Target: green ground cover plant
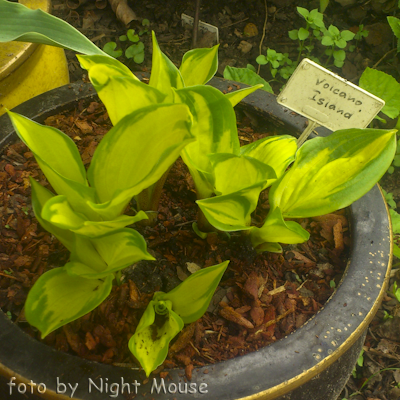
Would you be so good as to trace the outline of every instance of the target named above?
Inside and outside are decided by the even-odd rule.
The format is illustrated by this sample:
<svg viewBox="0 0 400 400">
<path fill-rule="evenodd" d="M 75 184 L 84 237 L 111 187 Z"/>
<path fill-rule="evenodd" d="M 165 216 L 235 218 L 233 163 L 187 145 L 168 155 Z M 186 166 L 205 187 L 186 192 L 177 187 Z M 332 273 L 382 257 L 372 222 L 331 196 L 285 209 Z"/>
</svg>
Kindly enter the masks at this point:
<svg viewBox="0 0 400 400">
<path fill-rule="evenodd" d="M 354 39 L 357 43 L 364 38 L 368 36 L 368 31 L 364 29 L 364 25 L 360 25 L 357 34 L 347 30 L 340 31 L 336 26 L 332 25 L 326 28 L 323 18 L 323 14 L 316 9 L 310 11 L 301 7 L 297 7 L 298 14 L 305 20 L 305 26 L 303 26 L 288 32 L 289 38 L 298 42 L 298 53 L 296 61 L 289 58 L 289 54 L 277 52 L 275 49 L 268 48 L 265 54 L 260 54 L 256 59 L 256 63 L 260 65 L 268 65 L 272 77 L 272 81 L 277 81 L 283 84 L 292 74 L 303 57 L 307 57 L 327 68 L 334 66 L 340 68 L 342 67 L 346 58 L 346 51 L 354 51 L 358 44 L 348 45 Z M 248 65 L 247 68 L 236 68 L 227 66 L 224 72 L 224 78 L 238 81 L 243 83 L 252 84 L 261 79 L 256 72 L 254 66 Z M 326 47 L 324 54 L 315 54 L 316 46 L 317 42 Z M 269 84 L 265 89 L 272 93 L 272 89 Z M 327 3 L 321 2 L 321 8 L 326 8 Z"/>
<path fill-rule="evenodd" d="M 118 46 L 116 42 L 112 41 L 106 43 L 103 48 L 103 51 L 109 55 L 115 58 L 120 58 L 123 54 L 128 61 L 133 60 L 137 64 L 141 64 L 144 60 L 145 54 L 144 50 L 145 48 L 144 44 L 140 39 L 142 35 L 148 33 L 148 27 L 150 24 L 149 20 L 143 18 L 142 24 L 143 28 L 137 34 L 134 29 L 129 29 L 126 34 L 127 35 L 122 35 L 118 38 L 121 45 L 125 43 L 125 50 L 117 49 Z"/>
</svg>

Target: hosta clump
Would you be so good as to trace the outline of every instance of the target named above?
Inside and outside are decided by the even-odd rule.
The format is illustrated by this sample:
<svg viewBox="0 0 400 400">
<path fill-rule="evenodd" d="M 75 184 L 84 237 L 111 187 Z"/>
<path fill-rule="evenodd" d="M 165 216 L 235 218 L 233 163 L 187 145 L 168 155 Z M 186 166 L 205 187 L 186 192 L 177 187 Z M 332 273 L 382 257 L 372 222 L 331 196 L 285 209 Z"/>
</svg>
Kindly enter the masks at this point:
<svg viewBox="0 0 400 400">
<path fill-rule="evenodd" d="M 184 105 L 163 104 L 150 106 L 141 111 L 130 114 L 114 126 L 103 138 L 96 150 L 87 173 L 77 148 L 70 138 L 55 128 L 39 125 L 20 115 L 8 112 L 18 135 L 31 150 L 49 182 L 57 194 L 51 192 L 32 179 L 32 202 L 36 217 L 44 228 L 56 236 L 71 252 L 70 261 L 63 267 L 51 270 L 42 275 L 29 293 L 25 308 L 26 317 L 30 323 L 40 329 L 43 337 L 55 329 L 89 312 L 103 301 L 110 292 L 114 278 L 124 268 L 141 260 L 154 258 L 146 251 L 146 242 L 136 230 L 125 227 L 148 217 L 142 211 L 133 216 L 122 215 L 132 197 L 159 179 L 172 162 L 177 158 L 181 148 L 194 139 L 190 134 L 191 119 L 188 108 Z"/>
<path fill-rule="evenodd" d="M 96 149 L 89 170 L 85 170 L 77 148 L 71 139 L 56 129 L 39 125 L 17 114 L 8 113 L 19 136 L 31 150 L 56 194 L 31 179 L 33 209 L 42 226 L 57 237 L 71 252 L 70 260 L 64 267 L 52 269 L 41 276 L 29 293 L 25 307 L 25 314 L 28 321 L 39 329 L 44 337 L 59 327 L 84 315 L 100 304 L 110 293 L 114 277 L 118 282 L 121 269 L 142 260 L 153 260 L 141 235 L 127 226 L 148 218 L 145 212 L 139 210 L 135 216 L 122 215 L 132 197 L 136 197 L 139 208 L 147 210 L 155 209 L 166 173 L 183 149 L 193 142 L 197 143 L 183 156 L 194 173 L 199 175 L 198 185 L 202 190 L 203 174 L 211 172 L 211 163 L 203 153 L 230 152 L 238 147 L 238 143 L 233 105 L 257 87 L 226 96 L 214 88 L 203 86 L 217 71 L 217 46 L 211 49 L 197 49 L 186 53 L 179 71 L 161 51 L 153 33 L 153 67 L 149 85 L 140 82 L 126 66 L 108 56 L 68 24 L 39 10 L 32 11 L 18 4 L 0 0 L 0 41 L 23 40 L 60 46 L 86 54 L 78 57 L 82 66 L 88 70 L 90 79 L 106 107 L 114 127 L 106 134 Z M 162 363 L 167 353 L 169 341 L 188 323 L 200 318 L 205 311 L 228 263 L 202 269 L 170 293 L 157 293 L 145 313 L 129 346 L 148 374 Z M 144 336 L 154 321 L 149 315 L 156 313 L 169 321 L 163 329 L 168 340 L 158 341 L 153 336 L 147 337 L 145 357 L 134 343 L 135 338 Z"/>
<path fill-rule="evenodd" d="M 248 187 L 237 190 L 211 198 L 197 201 L 209 222 L 216 228 L 222 231 L 248 231 L 254 247 L 259 251 L 282 252 L 281 243 L 292 244 L 306 242 L 309 238 L 309 233 L 297 222 L 284 219 L 303 218 L 323 215 L 348 206 L 368 192 L 388 169 L 396 151 L 396 130 L 358 129 L 339 130 L 325 138 L 317 138 L 307 141 L 297 152 L 289 140 L 284 145 L 286 152 L 282 152 L 282 158 L 268 161 L 277 173 L 277 179 L 273 179 L 269 176 L 260 174 L 261 167 L 256 172 L 247 167 L 246 174 Z M 262 227 L 251 226 L 251 213 L 256 207 L 260 191 L 270 185 L 269 197 L 270 209 Z M 256 143 L 242 147 L 242 153 L 251 155 L 260 161 L 267 151 L 256 152 L 261 143 Z M 233 167 L 228 165 L 222 169 L 226 182 L 235 182 L 235 173 L 240 174 Z M 294 163 L 286 171 L 283 167 L 295 159 Z"/>
<path fill-rule="evenodd" d="M 233 106 L 260 85 L 224 95 L 215 88 L 205 85 L 217 71 L 217 48 L 192 50 L 185 54 L 179 69 L 162 53 L 153 34 L 153 63 L 149 85 L 140 82 L 127 67 L 104 53 L 68 24 L 37 10 L 31 11 L 18 4 L 0 0 L 0 41 L 21 40 L 57 45 L 83 53 L 78 58 L 103 102 L 114 126 L 104 137 L 95 152 L 89 168 L 86 172 L 77 149 L 70 139 L 55 129 L 41 126 L 13 113 L 9 114 L 20 137 L 30 147 L 57 196 L 32 180 L 33 207 L 40 223 L 63 242 L 71 252 L 70 263 L 43 274 L 31 290 L 25 308 L 28 321 L 41 330 L 42 336 L 90 311 L 107 297 L 114 279 L 123 268 L 139 260 L 152 259 L 146 250 L 145 240 L 134 230 L 126 227 L 148 217 L 142 210 L 157 210 L 157 203 L 166 174 L 179 154 L 191 172 L 201 212 L 197 230 L 245 231 L 249 233 L 254 247 L 260 251 L 281 251 L 280 243 L 300 243 L 308 240 L 309 234 L 296 222 L 288 219 L 321 215 L 346 206 L 367 192 L 389 166 L 395 150 L 395 130 L 354 129 L 336 132 L 328 138 L 313 139 L 298 150 L 296 140 L 288 135 L 265 138 L 240 148 Z M 156 293 L 145 312 L 129 345 L 148 375 L 165 359 L 170 341 L 182 328 L 184 323 L 192 322 L 203 314 L 226 267 L 225 263 L 199 271 L 170 293 Z M 251 219 L 262 191 L 270 187 L 270 211 L 262 226 L 252 226 Z M 133 196 L 139 207 L 134 217 L 122 215 Z"/>
</svg>

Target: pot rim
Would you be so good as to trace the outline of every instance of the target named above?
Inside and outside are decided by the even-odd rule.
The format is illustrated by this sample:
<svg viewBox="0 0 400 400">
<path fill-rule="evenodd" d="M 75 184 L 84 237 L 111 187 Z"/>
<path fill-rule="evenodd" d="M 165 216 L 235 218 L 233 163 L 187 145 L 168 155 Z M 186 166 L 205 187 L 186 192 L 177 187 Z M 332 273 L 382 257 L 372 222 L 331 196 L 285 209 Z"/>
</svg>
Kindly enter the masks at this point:
<svg viewBox="0 0 400 400">
<path fill-rule="evenodd" d="M 244 356 L 193 370 L 192 383 L 197 384 L 195 396 L 207 399 L 273 399 L 298 387 L 324 370 L 340 357 L 360 336 L 367 327 L 378 309 L 390 276 L 392 246 L 392 229 L 387 207 L 379 188 L 376 184 L 373 189 L 350 207 L 352 218 L 352 251 L 344 277 L 336 292 L 319 312 L 293 333 L 269 346 Z M 56 393 L 56 377 L 66 384 L 65 375 L 70 372 L 69 384 L 79 383 L 76 399 L 84 399 L 88 389 L 88 380 L 102 377 L 110 382 L 142 382 L 144 375 L 137 370 L 112 366 L 89 361 L 57 351 L 31 338 L 14 324 L 1 311 L 0 316 L 0 341 L 9 345 L 0 347 L 0 375 L 17 377 L 16 382 L 45 382 L 45 366 L 50 368 L 52 377 L 42 398 L 70 398 Z M 78 82 L 48 92 L 16 107 L 15 111 L 34 119 L 44 120 L 47 116 L 67 108 L 70 102 L 86 97 L 97 96 L 91 85 Z M 285 121 L 284 126 L 290 131 L 299 131 L 307 125 L 304 118 L 277 104 L 274 96 L 264 91 L 257 91 L 243 100 L 244 107 L 253 107 L 257 103 L 256 110 L 260 113 L 271 114 L 271 110 Z M 3 132 L 0 137 L 0 147 L 5 146 L 13 141 L 11 122 L 3 115 L 0 122 Z M 185 382 L 184 370 L 169 370 L 170 380 L 165 384 Z M 214 78 L 212 84 L 223 91 L 233 82 Z M 162 392 L 156 398 L 165 400 L 172 396 L 178 399 L 186 398 L 185 394 Z M 138 393 L 149 391 L 154 381 L 150 376 L 149 384 L 140 386 Z M 90 394 L 90 399 L 101 399 L 105 396 L 98 391 Z M 208 393 L 203 395 L 199 390 L 201 383 L 206 385 Z M 33 355 L 27 359 L 24 353 L 29 349 Z M 26 338 L 24 347 L 17 342 L 21 338 Z M 243 370 L 247 373 L 243 380 Z M 117 399 L 125 399 L 121 394 Z"/>
</svg>

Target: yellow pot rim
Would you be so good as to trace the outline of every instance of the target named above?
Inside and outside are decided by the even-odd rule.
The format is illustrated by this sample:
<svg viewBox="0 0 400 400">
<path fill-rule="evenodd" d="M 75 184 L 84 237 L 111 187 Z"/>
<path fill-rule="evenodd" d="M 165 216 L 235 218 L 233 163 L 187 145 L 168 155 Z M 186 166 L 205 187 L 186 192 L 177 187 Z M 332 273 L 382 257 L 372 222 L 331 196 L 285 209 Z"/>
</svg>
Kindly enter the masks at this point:
<svg viewBox="0 0 400 400">
<path fill-rule="evenodd" d="M 0 43 L 0 81 L 7 77 L 26 61 L 33 53 L 39 45 L 35 43 L 17 42 L 7 42 L 5 43 Z M 19 3 L 24 5 L 31 9 L 37 9 L 39 8 L 47 12 L 51 12 L 51 0 L 19 0 Z"/>
</svg>

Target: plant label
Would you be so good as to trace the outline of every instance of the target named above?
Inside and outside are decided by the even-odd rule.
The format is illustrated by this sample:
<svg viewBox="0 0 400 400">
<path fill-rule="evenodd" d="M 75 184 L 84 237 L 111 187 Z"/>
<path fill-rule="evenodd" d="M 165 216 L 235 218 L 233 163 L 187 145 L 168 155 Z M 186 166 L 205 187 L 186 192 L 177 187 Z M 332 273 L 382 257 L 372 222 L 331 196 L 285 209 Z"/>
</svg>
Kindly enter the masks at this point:
<svg viewBox="0 0 400 400">
<path fill-rule="evenodd" d="M 199 30 L 203 32 L 203 33 L 208 32 L 214 34 L 214 38 L 216 43 L 218 44 L 219 42 L 219 32 L 218 27 L 215 26 L 204 22 L 203 21 L 199 21 Z M 194 18 L 183 13 L 181 15 L 182 26 L 187 25 L 191 26 L 192 27 L 194 23 Z"/>
<path fill-rule="evenodd" d="M 285 87 L 277 98 L 278 103 L 304 116 L 318 124 L 333 130 L 356 128 L 365 128 L 385 105 L 384 101 L 361 88 L 346 80 L 308 59 L 303 59 L 292 75 Z"/>
</svg>

